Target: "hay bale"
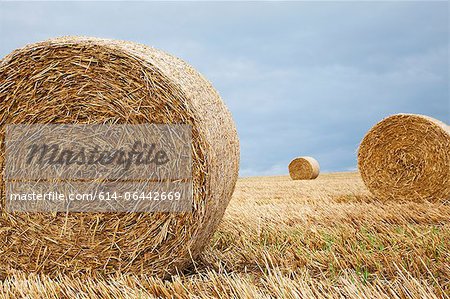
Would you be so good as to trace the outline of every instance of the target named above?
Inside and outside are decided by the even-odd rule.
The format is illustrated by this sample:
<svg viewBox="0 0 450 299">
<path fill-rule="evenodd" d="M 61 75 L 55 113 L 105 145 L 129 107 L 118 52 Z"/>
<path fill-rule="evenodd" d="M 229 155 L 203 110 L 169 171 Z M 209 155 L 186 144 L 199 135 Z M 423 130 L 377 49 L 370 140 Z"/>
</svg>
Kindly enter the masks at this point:
<svg viewBox="0 0 450 299">
<path fill-rule="evenodd" d="M 381 199 L 414 200 L 424 199 L 429 200 L 450 199 L 450 128 L 445 124 L 428 116 L 409 114 L 398 114 L 386 118 L 378 123 L 366 134 L 360 145 L 358 153 L 358 166 L 364 183 L 373 194 Z"/>
<path fill-rule="evenodd" d="M 210 83 L 191 67 L 181 60 L 159 50 L 130 42 L 81 37 L 65 37 L 29 45 L 14 51 L 0 61 L 0 141 L 2 145 L 0 160 L 3 170 L 5 124 L 14 123 L 84 123 L 162 123 L 166 124 L 181 123 L 192 125 L 193 213 L 73 213 L 64 214 L 36 213 L 6 213 L 4 194 L 2 198 L 0 225 L 0 274 L 4 275 L 12 269 L 50 274 L 67 273 L 87 273 L 94 276 L 112 274 L 117 271 L 160 275 L 165 276 L 183 268 L 196 258 L 208 242 L 222 217 L 233 192 L 238 173 L 239 155 L 239 143 L 235 127 L 230 113 Z"/>
<path fill-rule="evenodd" d="M 290 176 L 293 180 L 309 180 L 314 179 L 318 177 L 320 171 L 320 167 L 318 161 L 311 157 L 306 156 L 300 157 L 293 159 L 290 163 L 288 167 Z"/>
</svg>

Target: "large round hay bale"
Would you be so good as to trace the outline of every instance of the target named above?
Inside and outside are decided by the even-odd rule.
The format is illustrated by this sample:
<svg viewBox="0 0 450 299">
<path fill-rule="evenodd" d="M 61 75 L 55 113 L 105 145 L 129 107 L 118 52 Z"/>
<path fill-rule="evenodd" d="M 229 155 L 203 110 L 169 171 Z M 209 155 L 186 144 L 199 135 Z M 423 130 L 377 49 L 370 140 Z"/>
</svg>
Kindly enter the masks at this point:
<svg viewBox="0 0 450 299">
<path fill-rule="evenodd" d="M 5 124 L 64 123 L 76 124 L 109 123 L 138 124 L 142 123 L 187 124 L 192 126 L 193 212 L 178 213 L 6 213 L 4 193 L 2 197 L 0 225 L 0 272 L 3 276 L 12 269 L 52 274 L 63 273 L 88 273 L 92 275 L 108 275 L 117 271 L 161 275 L 166 275 L 180 270 L 196 258 L 208 242 L 222 217 L 233 192 L 238 173 L 239 155 L 239 143 L 236 130 L 230 113 L 210 83 L 188 64 L 160 50 L 129 42 L 83 37 L 65 37 L 29 45 L 14 51 L 0 61 L 0 141 L 2 145 L 0 160 L 3 170 Z M 4 191 L 3 177 L 1 183 Z"/>
<path fill-rule="evenodd" d="M 311 157 L 305 156 L 293 159 L 290 163 L 288 167 L 290 176 L 293 180 L 309 180 L 314 179 L 318 177 L 320 171 L 320 167 L 318 161 Z"/>
<path fill-rule="evenodd" d="M 386 118 L 378 123 L 366 134 L 360 145 L 358 153 L 358 166 L 364 183 L 373 194 L 381 199 L 412 200 L 444 200 L 450 198 L 450 130 L 449 126 L 433 118 L 421 115 L 409 114 L 398 114 Z"/>
</svg>

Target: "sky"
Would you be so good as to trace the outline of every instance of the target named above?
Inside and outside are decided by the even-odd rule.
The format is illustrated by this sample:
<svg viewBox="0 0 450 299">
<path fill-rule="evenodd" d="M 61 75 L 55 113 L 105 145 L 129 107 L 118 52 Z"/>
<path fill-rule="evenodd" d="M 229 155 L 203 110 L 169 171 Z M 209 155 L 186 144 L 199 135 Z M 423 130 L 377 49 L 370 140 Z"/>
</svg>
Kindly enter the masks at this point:
<svg viewBox="0 0 450 299">
<path fill-rule="evenodd" d="M 237 126 L 241 147 L 240 176 L 288 174 L 287 166 L 294 157 L 307 155 L 315 157 L 320 163 L 322 172 L 356 170 L 356 155 L 358 146 L 365 133 L 375 124 L 386 116 L 397 113 L 416 113 L 428 115 L 450 124 L 449 63 L 449 2 L 336 2 L 103 2 L 0 2 L 0 57 L 26 44 L 64 35 L 81 35 L 128 40 L 150 45 L 168 52 L 185 60 L 208 78 L 221 95 L 232 114 Z"/>
</svg>

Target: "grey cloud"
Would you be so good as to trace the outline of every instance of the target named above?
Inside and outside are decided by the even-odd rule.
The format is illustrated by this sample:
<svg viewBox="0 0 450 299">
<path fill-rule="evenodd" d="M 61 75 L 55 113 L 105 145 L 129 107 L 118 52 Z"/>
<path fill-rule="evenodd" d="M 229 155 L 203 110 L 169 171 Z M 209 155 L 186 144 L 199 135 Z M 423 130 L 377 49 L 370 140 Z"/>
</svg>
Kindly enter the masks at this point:
<svg viewBox="0 0 450 299">
<path fill-rule="evenodd" d="M 131 40 L 161 48 L 186 60 L 203 73 L 219 91 L 232 112 L 237 124 L 242 146 L 241 175 L 287 174 L 287 165 L 292 158 L 299 155 L 312 155 L 318 159 L 323 170 L 336 171 L 355 169 L 357 146 L 367 130 L 378 121 L 389 114 L 404 112 L 427 114 L 450 123 L 448 60 L 448 2 L 280 2 L 252 3 L 248 2 L 216 3 L 194 2 L 183 3 L 127 2 L 0 2 L 0 56 L 24 44 L 60 35 L 87 35 Z"/>
</svg>

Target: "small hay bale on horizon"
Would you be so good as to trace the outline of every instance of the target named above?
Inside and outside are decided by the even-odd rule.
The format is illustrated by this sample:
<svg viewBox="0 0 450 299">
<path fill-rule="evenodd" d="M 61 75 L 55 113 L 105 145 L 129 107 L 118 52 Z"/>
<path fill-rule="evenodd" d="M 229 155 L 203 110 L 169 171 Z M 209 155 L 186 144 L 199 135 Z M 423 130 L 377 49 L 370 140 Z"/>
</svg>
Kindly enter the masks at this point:
<svg viewBox="0 0 450 299">
<path fill-rule="evenodd" d="M 318 177 L 320 171 L 320 167 L 318 161 L 312 157 L 306 156 L 301 156 L 303 157 L 298 157 L 292 160 L 288 166 L 289 172 L 291 179 L 296 180 L 310 180 L 314 179 Z"/>
<path fill-rule="evenodd" d="M 358 167 L 363 181 L 372 194 L 381 199 L 410 200 L 414 201 L 423 200 L 437 201 L 450 199 L 450 127 L 443 122 L 424 115 L 408 114 L 397 114 L 385 118 L 370 129 L 361 142 L 358 152 Z"/>
</svg>

